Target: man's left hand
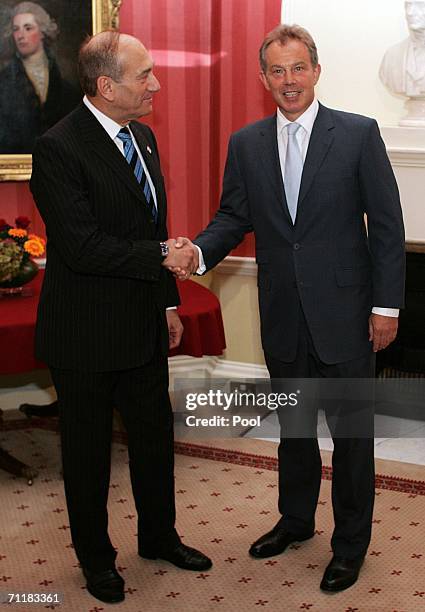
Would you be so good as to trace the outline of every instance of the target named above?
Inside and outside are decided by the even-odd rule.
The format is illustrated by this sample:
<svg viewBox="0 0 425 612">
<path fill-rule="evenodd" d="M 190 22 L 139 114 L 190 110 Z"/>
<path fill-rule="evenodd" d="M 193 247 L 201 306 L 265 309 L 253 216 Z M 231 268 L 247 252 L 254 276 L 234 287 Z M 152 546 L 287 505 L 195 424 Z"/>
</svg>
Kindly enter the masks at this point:
<svg viewBox="0 0 425 612">
<path fill-rule="evenodd" d="M 179 346 L 182 337 L 183 331 L 183 326 L 181 322 L 180 318 L 175 309 L 170 309 L 166 311 L 167 322 L 169 334 L 169 350 L 173 349 Z"/>
<path fill-rule="evenodd" d="M 373 342 L 373 352 L 378 352 L 378 351 L 386 348 L 396 338 L 398 326 L 398 318 L 396 317 L 385 316 L 377 314 L 371 314 L 369 321 L 369 341 Z"/>
</svg>

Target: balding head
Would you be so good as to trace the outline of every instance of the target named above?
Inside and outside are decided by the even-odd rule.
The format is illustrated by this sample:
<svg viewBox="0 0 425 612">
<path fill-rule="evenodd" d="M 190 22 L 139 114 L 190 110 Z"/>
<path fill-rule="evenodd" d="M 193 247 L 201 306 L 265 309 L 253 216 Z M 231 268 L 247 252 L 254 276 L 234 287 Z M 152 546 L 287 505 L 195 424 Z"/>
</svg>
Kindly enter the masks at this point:
<svg viewBox="0 0 425 612">
<path fill-rule="evenodd" d="M 91 97 L 95 96 L 97 92 L 97 81 L 99 77 L 104 76 L 111 77 L 114 81 L 119 82 L 123 75 L 125 68 L 126 51 L 132 47 L 140 47 L 144 48 L 142 44 L 139 40 L 132 36 L 109 30 L 87 38 L 80 48 L 78 60 L 78 69 L 81 86 L 85 94 Z"/>
<path fill-rule="evenodd" d="M 79 71 L 82 88 L 89 99 L 99 110 L 118 123 L 125 125 L 130 121 L 139 118 L 152 112 L 153 96 L 160 90 L 160 85 L 153 72 L 153 60 L 143 44 L 135 37 L 113 31 L 106 31 L 87 39 L 80 49 L 79 58 Z"/>
</svg>

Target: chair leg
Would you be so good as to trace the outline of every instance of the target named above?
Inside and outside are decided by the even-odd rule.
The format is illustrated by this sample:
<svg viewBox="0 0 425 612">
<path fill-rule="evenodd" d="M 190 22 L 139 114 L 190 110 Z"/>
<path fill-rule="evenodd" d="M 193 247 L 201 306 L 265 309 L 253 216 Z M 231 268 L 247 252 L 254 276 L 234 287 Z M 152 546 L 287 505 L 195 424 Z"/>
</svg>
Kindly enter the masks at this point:
<svg viewBox="0 0 425 612">
<path fill-rule="evenodd" d="M 33 485 L 33 479 L 37 477 L 38 471 L 32 467 L 28 466 L 12 456 L 6 451 L 0 447 L 0 468 L 12 474 L 17 476 L 26 478 L 29 486 Z"/>
</svg>

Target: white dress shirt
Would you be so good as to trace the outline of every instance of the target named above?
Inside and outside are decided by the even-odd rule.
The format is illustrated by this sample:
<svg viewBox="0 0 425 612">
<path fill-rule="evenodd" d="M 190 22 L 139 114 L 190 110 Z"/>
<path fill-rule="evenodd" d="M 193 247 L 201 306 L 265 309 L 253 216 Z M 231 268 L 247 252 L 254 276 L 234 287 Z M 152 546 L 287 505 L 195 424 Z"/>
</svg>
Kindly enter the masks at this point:
<svg viewBox="0 0 425 612">
<path fill-rule="evenodd" d="M 316 98 L 306 111 L 301 116 L 297 118 L 296 123 L 301 126 L 297 131 L 295 137 L 299 146 L 304 164 L 313 127 L 319 108 L 319 104 Z M 278 108 L 277 111 L 277 139 L 282 177 L 284 178 L 285 172 L 286 153 L 288 141 L 288 135 L 286 127 L 290 122 Z"/>
<path fill-rule="evenodd" d="M 84 95 L 83 102 L 92 113 L 102 126 L 118 148 L 124 157 L 124 143 L 117 137 L 118 133 L 123 126 L 117 123 L 112 119 L 103 113 L 89 101 L 87 97 Z M 155 188 L 144 160 L 139 148 L 137 142 L 128 125 L 127 127 L 129 131 L 134 145 L 141 162 L 149 184 L 156 208 L 157 208 L 157 201 Z"/>
</svg>

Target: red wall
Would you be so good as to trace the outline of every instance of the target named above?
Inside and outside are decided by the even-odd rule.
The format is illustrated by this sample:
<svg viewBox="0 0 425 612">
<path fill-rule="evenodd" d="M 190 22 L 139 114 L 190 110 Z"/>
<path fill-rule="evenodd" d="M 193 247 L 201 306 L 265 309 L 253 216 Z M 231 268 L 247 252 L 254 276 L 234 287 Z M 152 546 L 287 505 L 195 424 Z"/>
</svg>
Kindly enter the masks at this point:
<svg viewBox="0 0 425 612">
<path fill-rule="evenodd" d="M 279 22 L 281 1 L 274 0 L 124 0 L 120 15 L 120 30 L 140 38 L 152 54 L 156 64 L 155 72 L 163 89 L 155 98 L 153 115 L 147 121 L 153 128 L 158 139 L 163 169 L 167 183 L 169 202 L 169 229 L 171 235 L 187 235 L 192 237 L 206 225 L 219 204 L 220 187 L 229 136 L 232 131 L 273 112 L 274 108 L 258 79 L 258 49 L 265 34 Z M 27 215 L 33 220 L 33 231 L 43 231 L 42 223 L 33 204 L 27 183 L 0 183 L 0 216 L 12 222 L 17 215 Z M 240 255 L 251 255 L 253 251 L 252 240 L 248 240 L 235 252 Z"/>
</svg>

